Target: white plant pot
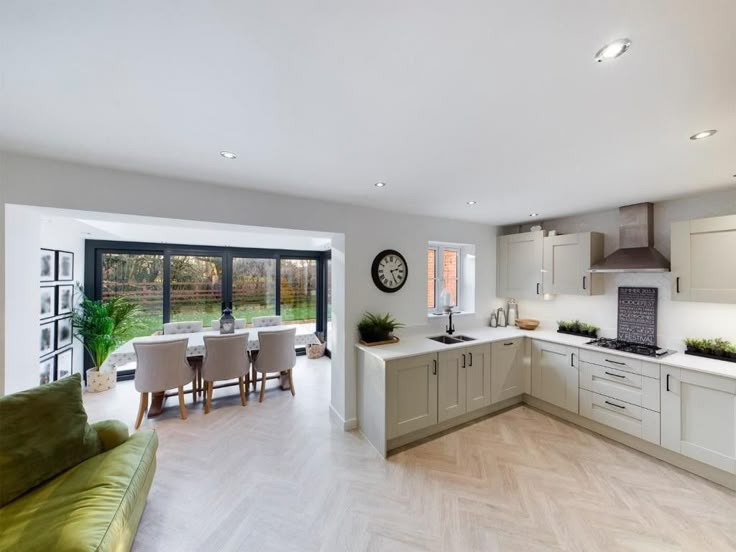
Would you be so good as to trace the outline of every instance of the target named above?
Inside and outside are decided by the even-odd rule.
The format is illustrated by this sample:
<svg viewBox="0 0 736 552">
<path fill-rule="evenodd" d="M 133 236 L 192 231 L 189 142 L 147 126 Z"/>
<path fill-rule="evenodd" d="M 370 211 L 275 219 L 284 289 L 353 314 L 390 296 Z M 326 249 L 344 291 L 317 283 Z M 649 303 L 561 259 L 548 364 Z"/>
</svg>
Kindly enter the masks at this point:
<svg viewBox="0 0 736 552">
<path fill-rule="evenodd" d="M 115 387 L 117 378 L 117 369 L 108 367 L 103 370 L 89 369 L 87 371 L 87 388 L 88 392 L 103 392 Z"/>
</svg>

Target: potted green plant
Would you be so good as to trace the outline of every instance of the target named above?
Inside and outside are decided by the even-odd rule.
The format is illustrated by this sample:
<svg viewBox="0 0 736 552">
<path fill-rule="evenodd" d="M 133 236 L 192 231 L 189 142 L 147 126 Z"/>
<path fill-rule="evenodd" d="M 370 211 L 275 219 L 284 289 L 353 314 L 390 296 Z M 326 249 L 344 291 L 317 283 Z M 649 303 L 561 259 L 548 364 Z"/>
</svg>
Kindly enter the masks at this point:
<svg viewBox="0 0 736 552">
<path fill-rule="evenodd" d="M 736 345 L 722 338 L 708 339 L 687 338 L 684 340 L 686 348 L 685 353 L 693 355 L 706 357 L 734 362 L 736 362 Z"/>
<path fill-rule="evenodd" d="M 366 344 L 384 343 L 394 341 L 398 341 L 398 337 L 393 336 L 393 332 L 404 325 L 395 320 L 389 313 L 381 314 L 377 314 L 366 312 L 362 317 L 358 325 L 358 330 L 360 335 L 361 343 Z"/>
<path fill-rule="evenodd" d="M 139 307 L 125 297 L 114 297 L 106 301 L 94 300 L 86 296 L 80 288 L 83 295 L 80 304 L 74 311 L 72 316 L 74 336 L 83 344 L 94 366 L 87 371 L 87 380 L 88 390 L 94 392 L 104 391 L 113 387 L 116 382 L 116 368 L 111 368 L 106 370 L 102 369 L 110 353 L 126 340 L 133 330 L 138 327 L 139 322 L 137 317 L 140 311 Z"/>
</svg>

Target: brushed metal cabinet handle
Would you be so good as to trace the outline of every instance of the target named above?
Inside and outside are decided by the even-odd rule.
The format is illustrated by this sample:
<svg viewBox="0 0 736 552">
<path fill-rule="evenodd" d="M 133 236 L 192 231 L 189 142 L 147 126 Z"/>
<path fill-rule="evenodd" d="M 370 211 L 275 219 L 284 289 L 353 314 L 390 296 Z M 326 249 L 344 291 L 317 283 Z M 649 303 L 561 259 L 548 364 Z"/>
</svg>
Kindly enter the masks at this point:
<svg viewBox="0 0 736 552">
<path fill-rule="evenodd" d="M 472 368 L 473 362 L 473 357 L 472 352 L 470 352 L 468 353 L 469 357 L 469 366 L 471 366 Z"/>
<path fill-rule="evenodd" d="M 506 346 L 509 346 L 514 345 L 514 342 L 507 342 L 502 345 Z"/>
<path fill-rule="evenodd" d="M 627 407 L 610 402 L 606 400 L 605 403 L 606 404 L 616 407 L 620 409 L 624 409 Z"/>
<path fill-rule="evenodd" d="M 583 286 L 582 284 L 583 290 L 586 290 L 586 276 L 583 276 Z"/>
<path fill-rule="evenodd" d="M 666 391 L 669 392 L 670 392 L 670 376 L 669 372 L 666 376 Z"/>
<path fill-rule="evenodd" d="M 679 294 L 680 292 L 680 276 L 676 277 L 676 293 Z"/>
<path fill-rule="evenodd" d="M 433 359 L 433 375 L 437 375 L 437 360 L 435 359 Z"/>
<path fill-rule="evenodd" d="M 466 354 L 462 354 L 463 361 L 462 368 L 466 368 Z"/>
<path fill-rule="evenodd" d="M 605 361 L 609 363 L 623 366 L 627 366 L 625 362 L 620 362 L 611 360 L 606 358 Z"/>
<path fill-rule="evenodd" d="M 570 363 L 571 367 L 574 367 L 574 361 L 575 353 L 571 353 L 570 359 Z"/>
<path fill-rule="evenodd" d="M 607 371 L 603 372 L 607 375 L 612 376 L 619 378 L 625 379 L 626 377 L 627 376 L 611 373 Z"/>
</svg>

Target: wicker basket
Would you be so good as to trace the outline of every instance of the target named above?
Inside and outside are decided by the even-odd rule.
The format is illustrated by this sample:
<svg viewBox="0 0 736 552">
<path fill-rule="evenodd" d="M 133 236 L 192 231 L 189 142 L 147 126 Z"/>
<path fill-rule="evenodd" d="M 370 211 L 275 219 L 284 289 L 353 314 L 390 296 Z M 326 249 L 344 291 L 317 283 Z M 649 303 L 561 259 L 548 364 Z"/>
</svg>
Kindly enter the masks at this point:
<svg viewBox="0 0 736 552">
<path fill-rule="evenodd" d="M 316 359 L 320 358 L 324 355 L 326 347 L 326 343 L 318 343 L 314 344 L 308 344 L 306 347 L 307 357 L 310 359 Z"/>
</svg>

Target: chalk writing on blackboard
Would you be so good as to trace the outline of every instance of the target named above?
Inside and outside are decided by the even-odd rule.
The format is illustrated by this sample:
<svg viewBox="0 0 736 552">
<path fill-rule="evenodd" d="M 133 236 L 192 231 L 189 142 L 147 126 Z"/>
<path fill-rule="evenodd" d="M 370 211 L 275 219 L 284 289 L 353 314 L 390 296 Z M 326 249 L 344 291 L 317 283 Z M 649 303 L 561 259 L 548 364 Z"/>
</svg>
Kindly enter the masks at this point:
<svg viewBox="0 0 736 552">
<path fill-rule="evenodd" d="M 618 339 L 632 343 L 657 346 L 657 311 L 658 289 L 646 287 L 618 287 L 618 322 L 617 335 Z"/>
</svg>

